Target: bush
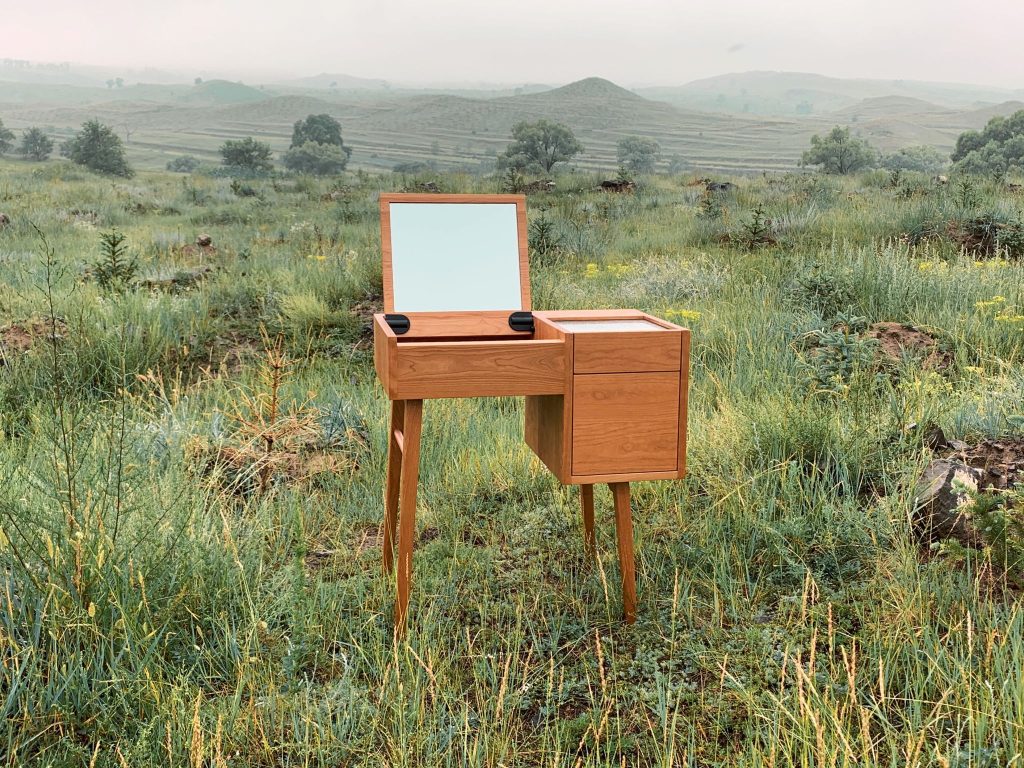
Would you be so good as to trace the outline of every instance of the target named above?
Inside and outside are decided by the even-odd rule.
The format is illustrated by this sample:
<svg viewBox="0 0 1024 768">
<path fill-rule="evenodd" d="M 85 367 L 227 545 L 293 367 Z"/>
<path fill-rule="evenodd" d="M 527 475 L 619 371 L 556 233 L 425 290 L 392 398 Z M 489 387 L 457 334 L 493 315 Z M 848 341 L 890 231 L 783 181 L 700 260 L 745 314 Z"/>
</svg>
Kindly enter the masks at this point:
<svg viewBox="0 0 1024 768">
<path fill-rule="evenodd" d="M 76 135 L 62 146 L 62 154 L 66 153 L 71 160 L 96 172 L 113 176 L 130 177 L 134 174 L 125 157 L 123 146 L 120 139 L 109 126 L 102 124 L 97 120 L 90 120 L 85 123 Z"/>
<path fill-rule="evenodd" d="M 39 127 L 32 127 L 25 131 L 18 149 L 19 153 L 33 160 L 40 161 L 46 160 L 52 152 L 54 145 L 52 140 Z"/>
<path fill-rule="evenodd" d="M 191 155 L 183 155 L 174 158 L 167 163 L 166 167 L 168 171 L 184 173 L 192 173 L 200 167 L 201 161 L 197 158 Z"/>
<path fill-rule="evenodd" d="M 271 147 L 267 143 L 260 142 L 251 137 L 238 140 L 229 140 L 224 143 L 219 150 L 225 167 L 249 173 L 270 172 L 273 168 Z"/>
</svg>

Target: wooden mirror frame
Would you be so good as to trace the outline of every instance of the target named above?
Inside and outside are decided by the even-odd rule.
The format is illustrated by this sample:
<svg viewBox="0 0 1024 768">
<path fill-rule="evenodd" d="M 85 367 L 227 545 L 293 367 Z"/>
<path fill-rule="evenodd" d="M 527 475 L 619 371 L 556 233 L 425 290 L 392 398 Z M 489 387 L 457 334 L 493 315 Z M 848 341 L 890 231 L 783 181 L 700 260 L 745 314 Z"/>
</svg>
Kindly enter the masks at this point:
<svg viewBox="0 0 1024 768">
<path fill-rule="evenodd" d="M 509 315 L 516 311 L 531 311 L 528 253 L 528 236 L 525 195 L 452 194 L 382 193 L 379 197 L 381 234 L 384 313 L 394 313 L 394 281 L 390 216 L 390 206 L 395 203 L 438 204 L 515 204 L 516 211 L 520 282 L 521 307 L 495 311 L 465 311 L 413 312 L 401 313 L 410 320 L 410 328 L 398 339 L 453 338 L 531 337 L 531 332 L 513 330 L 509 324 Z"/>
</svg>

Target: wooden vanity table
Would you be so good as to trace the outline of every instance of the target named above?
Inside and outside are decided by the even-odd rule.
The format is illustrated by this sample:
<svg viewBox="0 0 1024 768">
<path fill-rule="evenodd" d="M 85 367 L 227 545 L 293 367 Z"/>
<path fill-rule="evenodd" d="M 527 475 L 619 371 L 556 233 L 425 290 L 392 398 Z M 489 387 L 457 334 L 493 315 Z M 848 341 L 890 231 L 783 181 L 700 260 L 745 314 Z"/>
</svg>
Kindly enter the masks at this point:
<svg viewBox="0 0 1024 768">
<path fill-rule="evenodd" d="M 625 619 L 635 621 L 636 595 L 629 481 L 675 479 L 685 475 L 686 426 L 690 331 L 636 310 L 558 311 L 530 312 L 525 196 L 517 195 L 385 194 L 380 196 L 385 313 L 374 315 L 374 351 L 376 372 L 392 404 L 385 498 L 383 564 L 386 575 L 393 571 L 396 531 L 398 548 L 396 630 L 404 629 L 410 592 L 423 401 L 437 397 L 525 396 L 525 441 L 562 484 L 580 484 L 586 549 L 595 551 L 593 484 L 608 483 L 613 493 Z"/>
</svg>

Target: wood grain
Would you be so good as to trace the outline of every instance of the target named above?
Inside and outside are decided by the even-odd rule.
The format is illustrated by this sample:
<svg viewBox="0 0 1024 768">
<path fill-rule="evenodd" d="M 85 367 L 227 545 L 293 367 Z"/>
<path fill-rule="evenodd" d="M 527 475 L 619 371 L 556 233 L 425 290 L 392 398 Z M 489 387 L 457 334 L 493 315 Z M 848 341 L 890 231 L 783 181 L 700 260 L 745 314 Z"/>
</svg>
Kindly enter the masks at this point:
<svg viewBox="0 0 1024 768">
<path fill-rule="evenodd" d="M 560 394 L 564 391 L 566 372 L 565 344 L 558 340 L 526 340 L 519 341 L 463 342 L 416 342 L 399 344 L 395 352 L 394 366 L 390 372 L 390 396 L 394 399 L 425 399 L 432 398 Z"/>
<path fill-rule="evenodd" d="M 580 491 L 584 532 L 584 548 L 588 557 L 593 558 L 596 553 L 596 543 L 594 519 L 594 506 L 593 485 L 589 484 L 580 485 Z"/>
<path fill-rule="evenodd" d="M 622 585 L 624 617 L 627 623 L 635 623 L 637 598 L 635 574 L 635 561 L 631 514 L 630 491 L 628 483 L 611 483 L 610 487 L 614 501 L 617 541 Z"/>
<path fill-rule="evenodd" d="M 529 273 L 526 195 L 446 194 L 403 193 L 382 193 L 379 197 L 380 214 L 384 309 L 386 313 L 395 312 L 394 293 L 393 255 L 391 233 L 390 205 L 394 203 L 481 204 L 512 204 L 516 205 L 517 233 L 520 271 L 521 310 L 529 310 L 531 305 Z"/>
<path fill-rule="evenodd" d="M 404 438 L 405 448 L 402 455 L 399 512 L 397 586 L 395 609 L 395 629 L 398 634 L 404 634 L 412 581 L 412 557 L 415 532 L 415 520 L 423 402 L 419 399 L 406 401 L 404 408 Z"/>
<path fill-rule="evenodd" d="M 678 371 L 680 367 L 680 332 L 667 329 L 663 331 L 603 332 L 582 332 L 574 334 L 573 369 L 575 374 L 588 373 L 644 372 L 653 371 Z"/>
<path fill-rule="evenodd" d="M 680 397 L 679 420 L 679 434 L 678 463 L 679 477 L 685 477 L 686 473 L 687 439 L 688 425 L 688 402 L 690 367 L 690 355 L 691 333 L 688 329 L 683 329 L 681 337 Z"/>
<path fill-rule="evenodd" d="M 677 471 L 678 454 L 679 374 L 674 372 L 575 375 L 573 384 L 572 445 L 572 471 L 574 475 L 597 474 L 622 474 L 632 472 Z"/>
<path fill-rule="evenodd" d="M 394 554 L 394 533 L 397 525 L 401 475 L 403 459 L 403 447 L 396 437 L 396 433 L 402 432 L 404 441 L 404 427 L 405 405 L 404 401 L 392 401 L 391 406 L 391 417 L 389 433 L 387 467 L 385 494 L 385 512 L 383 528 L 383 541 L 382 564 L 385 575 L 390 574 L 393 568 Z"/>
</svg>

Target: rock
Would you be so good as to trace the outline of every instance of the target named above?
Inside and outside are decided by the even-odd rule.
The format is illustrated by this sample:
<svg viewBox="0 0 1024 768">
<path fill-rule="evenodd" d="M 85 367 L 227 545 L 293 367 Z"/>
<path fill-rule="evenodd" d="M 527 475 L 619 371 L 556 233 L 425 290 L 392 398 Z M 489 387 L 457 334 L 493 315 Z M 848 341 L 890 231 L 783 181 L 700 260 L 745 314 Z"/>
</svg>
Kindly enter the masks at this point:
<svg viewBox="0 0 1024 768">
<path fill-rule="evenodd" d="M 208 248 L 212 246 L 212 237 L 207 234 L 201 234 L 196 238 L 196 243 L 199 247 L 204 248 Z"/>
<path fill-rule="evenodd" d="M 945 175 L 937 175 L 933 177 L 933 183 L 937 185 L 946 185 L 948 182 L 948 177 Z"/>
<path fill-rule="evenodd" d="M 949 459 L 938 459 L 931 462 L 923 472 L 915 490 L 913 522 L 915 536 L 921 541 L 930 543 L 952 538 L 965 547 L 980 548 L 984 546 L 983 538 L 974 527 L 968 512 L 970 501 L 968 492 L 977 492 L 985 472 L 958 461 Z"/>
<path fill-rule="evenodd" d="M 0 213 L 0 230 L 10 225 L 11 221 L 9 216 L 4 213 Z"/>
</svg>

